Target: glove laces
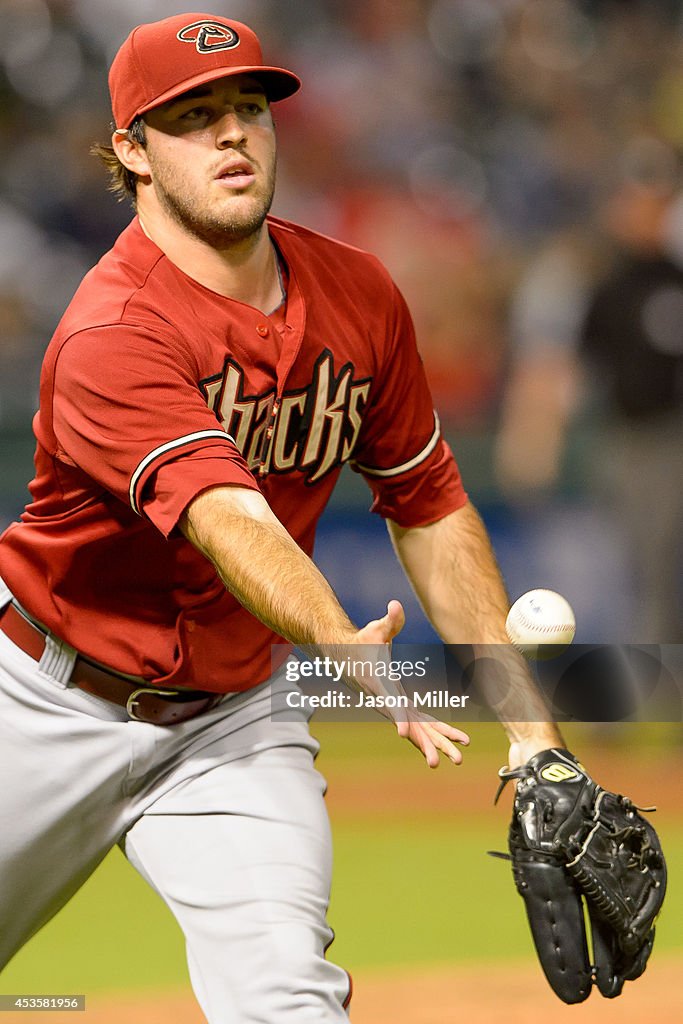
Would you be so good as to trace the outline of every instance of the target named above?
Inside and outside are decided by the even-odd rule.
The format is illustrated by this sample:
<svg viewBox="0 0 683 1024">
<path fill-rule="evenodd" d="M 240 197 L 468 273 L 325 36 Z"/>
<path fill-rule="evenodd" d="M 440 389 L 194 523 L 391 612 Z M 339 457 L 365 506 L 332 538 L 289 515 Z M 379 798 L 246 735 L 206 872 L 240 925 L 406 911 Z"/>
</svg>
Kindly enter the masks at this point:
<svg viewBox="0 0 683 1024">
<path fill-rule="evenodd" d="M 535 773 L 528 765 L 522 765 L 513 769 L 508 766 L 504 766 L 498 770 L 498 775 L 501 780 L 494 798 L 494 806 L 496 805 L 504 789 L 510 781 L 527 778 Z"/>
</svg>

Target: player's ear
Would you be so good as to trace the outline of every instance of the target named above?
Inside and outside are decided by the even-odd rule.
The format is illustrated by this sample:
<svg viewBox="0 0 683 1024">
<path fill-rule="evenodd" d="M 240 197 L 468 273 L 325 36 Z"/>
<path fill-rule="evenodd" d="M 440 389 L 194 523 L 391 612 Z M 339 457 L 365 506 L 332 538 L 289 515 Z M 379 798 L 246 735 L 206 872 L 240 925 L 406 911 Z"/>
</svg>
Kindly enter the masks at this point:
<svg viewBox="0 0 683 1024">
<path fill-rule="evenodd" d="M 117 129 L 112 133 L 112 146 L 117 157 L 124 167 L 138 176 L 150 176 L 150 168 L 145 149 L 139 142 L 132 138 L 128 131 Z"/>
</svg>

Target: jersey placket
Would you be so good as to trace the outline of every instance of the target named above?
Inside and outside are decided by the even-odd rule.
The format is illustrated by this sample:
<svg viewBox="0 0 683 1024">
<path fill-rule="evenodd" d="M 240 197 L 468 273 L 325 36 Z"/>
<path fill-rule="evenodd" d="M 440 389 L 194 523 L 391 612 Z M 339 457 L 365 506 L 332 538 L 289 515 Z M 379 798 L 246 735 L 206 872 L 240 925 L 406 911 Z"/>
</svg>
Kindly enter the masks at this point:
<svg viewBox="0 0 683 1024">
<path fill-rule="evenodd" d="M 271 329 L 283 339 L 279 357 L 275 368 L 276 380 L 276 391 L 265 432 L 260 458 L 255 474 L 261 478 L 267 477 L 270 467 L 274 437 L 286 382 L 302 347 L 306 321 L 305 303 L 291 262 L 286 259 L 286 251 L 282 252 L 288 267 L 289 278 L 286 305 L 284 331 L 279 331 L 270 317 Z M 277 245 L 283 251 L 282 240 L 278 236 Z"/>
</svg>

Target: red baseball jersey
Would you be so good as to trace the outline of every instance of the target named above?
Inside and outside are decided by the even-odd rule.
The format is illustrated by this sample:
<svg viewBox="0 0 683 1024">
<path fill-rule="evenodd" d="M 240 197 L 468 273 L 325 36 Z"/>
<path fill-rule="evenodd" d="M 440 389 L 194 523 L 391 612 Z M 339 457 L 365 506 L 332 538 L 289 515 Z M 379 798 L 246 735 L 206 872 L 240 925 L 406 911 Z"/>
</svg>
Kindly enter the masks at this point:
<svg viewBox="0 0 683 1024">
<path fill-rule="evenodd" d="M 315 528 L 345 461 L 365 476 L 374 494 L 373 510 L 405 526 L 429 524 L 461 506 L 466 499 L 453 456 L 441 437 L 405 302 L 380 262 L 368 254 L 295 225 L 269 217 L 269 230 L 288 272 L 287 308 L 272 316 L 211 291 L 182 273 L 144 233 L 136 218 L 79 287 L 48 348 L 41 377 L 40 409 L 35 418 L 36 476 L 30 486 L 33 502 L 0 539 L 0 573 L 21 604 L 40 622 L 85 655 L 119 671 L 165 686 L 190 687 L 220 692 L 246 689 L 271 674 L 271 644 L 282 641 L 226 592 L 213 567 L 176 529 L 181 513 L 198 493 L 214 485 L 233 484 L 261 490 L 272 509 L 304 551 L 312 553 Z"/>
</svg>

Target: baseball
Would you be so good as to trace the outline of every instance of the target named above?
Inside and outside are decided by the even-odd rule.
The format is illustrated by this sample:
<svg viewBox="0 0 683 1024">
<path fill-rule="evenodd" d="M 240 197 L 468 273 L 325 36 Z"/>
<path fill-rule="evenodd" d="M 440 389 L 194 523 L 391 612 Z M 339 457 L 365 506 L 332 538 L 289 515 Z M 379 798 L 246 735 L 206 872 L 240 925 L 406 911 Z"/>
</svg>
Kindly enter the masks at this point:
<svg viewBox="0 0 683 1024">
<path fill-rule="evenodd" d="M 574 638 L 576 626 L 573 610 L 567 600 L 558 593 L 544 589 L 536 589 L 526 593 L 516 600 L 510 609 L 506 621 L 506 632 L 511 643 L 527 658 L 539 660 L 555 657 L 564 651 Z"/>
</svg>

